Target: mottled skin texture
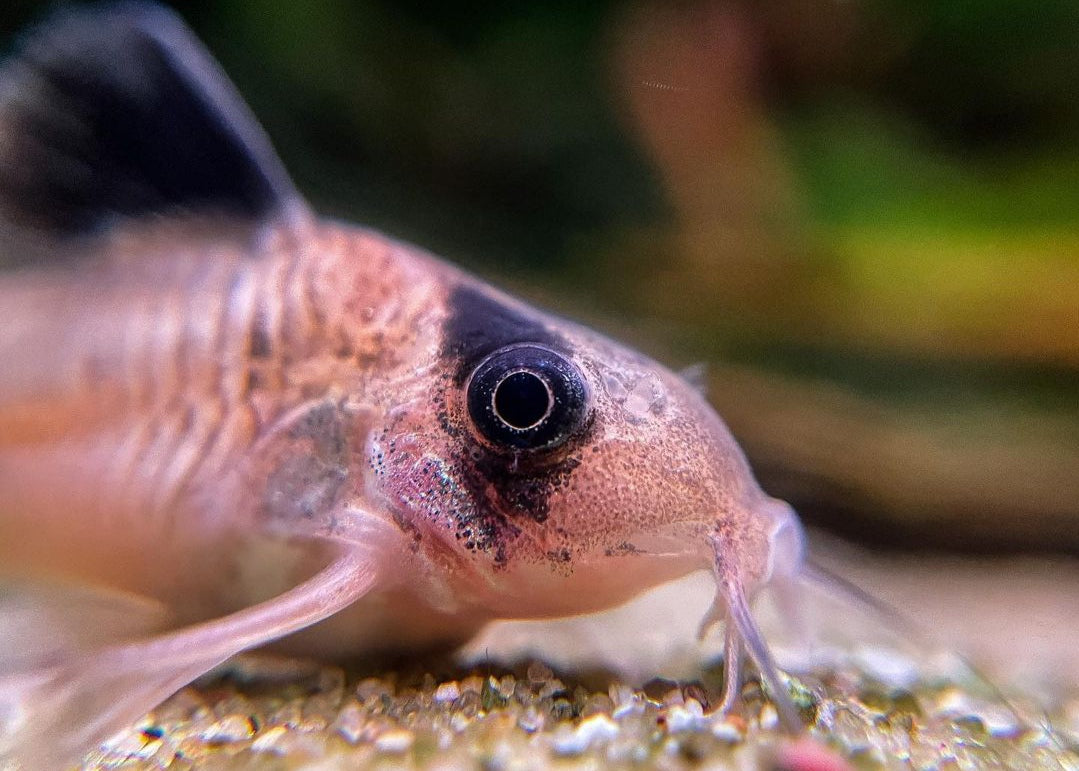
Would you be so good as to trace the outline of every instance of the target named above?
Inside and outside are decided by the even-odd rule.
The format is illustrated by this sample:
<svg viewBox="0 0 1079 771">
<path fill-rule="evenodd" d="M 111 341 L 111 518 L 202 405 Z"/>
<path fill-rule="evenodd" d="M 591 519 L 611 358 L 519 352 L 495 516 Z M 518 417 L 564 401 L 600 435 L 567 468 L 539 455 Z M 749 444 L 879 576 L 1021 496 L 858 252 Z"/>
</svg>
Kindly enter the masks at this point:
<svg viewBox="0 0 1079 771">
<path fill-rule="evenodd" d="M 728 684 L 723 709 L 736 697 L 742 647 L 756 660 L 790 730 L 799 723 L 746 603 L 765 582 L 796 578 L 801 566 L 802 532 L 791 509 L 761 493 L 727 428 L 698 392 L 662 366 L 583 327 L 536 311 L 421 251 L 372 232 L 318 220 L 295 191 L 261 132 L 179 19 L 156 6 L 123 5 L 63 16 L 28 43 L 0 77 L 0 247 L 50 253 L 52 268 L 8 273 L 0 286 L 0 580 L 32 586 L 20 620 L 0 627 L 0 763 L 50 768 L 237 652 L 273 642 L 296 651 L 342 657 L 456 644 L 492 619 L 567 615 L 611 607 L 665 580 L 710 567 L 717 575 L 717 604 L 708 621 L 727 618 Z M 547 406 L 563 420 L 543 443 L 505 443 L 478 426 L 467 395 L 479 364 L 526 349 L 551 359 L 572 382 Z M 0 619 L 15 617 L 0 592 Z"/>
<path fill-rule="evenodd" d="M 652 584 L 710 564 L 702 546 L 711 527 L 732 526 L 746 547 L 738 562 L 750 582 L 763 576 L 770 522 L 749 515 L 762 499 L 735 444 L 697 393 L 656 364 L 585 329 L 527 308 L 416 250 L 362 229 L 313 224 L 302 244 L 279 232 L 263 236 L 260 254 L 241 253 L 233 244 L 195 243 L 183 255 L 162 232 L 118 237 L 109 261 L 60 277 L 10 276 L 6 292 L 46 293 L 54 312 L 25 319 L 17 337 L 6 335 L 3 354 L 24 377 L 39 372 L 31 393 L 12 393 L 3 412 L 2 490 L 12 504 L 3 521 L 6 563 L 55 568 L 164 600 L 184 619 L 224 612 L 262 598 L 265 588 L 242 585 L 247 547 L 257 561 L 261 540 L 310 536 L 355 540 L 373 518 L 387 525 L 386 565 L 413 559 L 416 570 L 388 571 L 387 582 L 418 584 L 414 601 L 465 619 L 449 636 L 465 638 L 485 618 L 580 613 L 617 603 Z M 481 357 L 508 341 L 546 342 L 571 355 L 588 378 L 594 407 L 587 431 L 550 455 L 505 457 L 476 437 L 463 410 L 464 380 Z M 395 646 L 388 629 L 409 638 L 408 628 L 375 624 L 381 644 Z M 337 638 L 341 654 L 362 650 L 352 639 Z M 79 420 L 57 427 L 59 415 Z M 279 586 L 298 579 L 284 571 Z M 487 323 L 495 307 L 505 316 Z"/>
</svg>

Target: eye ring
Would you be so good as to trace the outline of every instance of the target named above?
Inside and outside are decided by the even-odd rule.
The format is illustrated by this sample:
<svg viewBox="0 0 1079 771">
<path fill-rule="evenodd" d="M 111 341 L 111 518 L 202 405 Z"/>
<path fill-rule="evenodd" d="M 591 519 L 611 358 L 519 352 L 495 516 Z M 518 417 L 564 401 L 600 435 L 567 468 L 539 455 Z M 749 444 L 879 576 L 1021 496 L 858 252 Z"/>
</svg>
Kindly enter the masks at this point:
<svg viewBox="0 0 1079 771">
<path fill-rule="evenodd" d="M 496 449 L 519 451 L 536 451 L 552 449 L 564 443 L 583 428 L 590 414 L 589 393 L 584 376 L 575 364 L 563 355 L 545 346 L 523 343 L 502 348 L 487 356 L 471 374 L 465 386 L 468 416 L 480 436 Z"/>
</svg>

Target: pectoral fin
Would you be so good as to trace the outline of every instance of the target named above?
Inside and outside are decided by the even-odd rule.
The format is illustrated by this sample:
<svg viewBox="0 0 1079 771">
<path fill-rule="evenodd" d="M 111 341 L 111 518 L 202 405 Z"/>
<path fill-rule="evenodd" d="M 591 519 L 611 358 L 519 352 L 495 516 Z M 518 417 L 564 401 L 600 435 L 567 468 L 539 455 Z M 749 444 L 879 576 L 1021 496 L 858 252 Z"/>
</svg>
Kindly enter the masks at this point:
<svg viewBox="0 0 1079 771">
<path fill-rule="evenodd" d="M 60 581 L 0 581 L 0 673 L 35 669 L 43 662 L 54 661 L 75 652 L 101 648 L 119 641 L 146 637 L 170 625 L 170 612 L 161 602 L 132 593 L 110 588 Z"/>
<path fill-rule="evenodd" d="M 377 576 L 368 558 L 349 550 L 306 582 L 274 598 L 231 615 L 142 641 L 111 646 L 29 671 L 0 674 L 0 769 L 58 768 L 73 761 L 99 741 L 134 720 L 181 687 L 240 652 L 307 627 L 347 607 L 371 590 Z"/>
</svg>

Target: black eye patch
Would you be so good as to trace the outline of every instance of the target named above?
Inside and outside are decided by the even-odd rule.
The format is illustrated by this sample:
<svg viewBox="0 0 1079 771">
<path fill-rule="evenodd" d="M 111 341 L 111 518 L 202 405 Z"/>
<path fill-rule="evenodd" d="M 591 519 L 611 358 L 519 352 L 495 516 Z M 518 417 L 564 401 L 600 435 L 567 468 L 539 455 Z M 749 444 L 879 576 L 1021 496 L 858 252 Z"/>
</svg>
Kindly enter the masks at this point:
<svg viewBox="0 0 1079 771">
<path fill-rule="evenodd" d="M 566 346 L 560 335 L 553 333 L 535 316 L 522 312 L 480 288 L 463 283 L 453 290 L 448 300 L 449 314 L 443 328 L 443 356 L 454 360 L 454 380 L 460 386 L 482 359 L 497 350 L 515 343 L 530 342 L 558 349 Z"/>
</svg>

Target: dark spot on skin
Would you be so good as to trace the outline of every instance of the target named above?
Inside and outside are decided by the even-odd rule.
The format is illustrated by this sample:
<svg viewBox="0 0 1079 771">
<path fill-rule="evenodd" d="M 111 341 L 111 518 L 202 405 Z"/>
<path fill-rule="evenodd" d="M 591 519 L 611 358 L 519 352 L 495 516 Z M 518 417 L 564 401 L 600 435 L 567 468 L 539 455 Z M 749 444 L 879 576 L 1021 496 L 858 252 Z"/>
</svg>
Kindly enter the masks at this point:
<svg viewBox="0 0 1079 771">
<path fill-rule="evenodd" d="M 504 457 L 481 452 L 479 459 L 472 462 L 472 469 L 476 488 L 481 489 L 493 488 L 499 509 L 511 517 L 526 517 L 538 523 L 544 523 L 549 515 L 549 498 L 552 493 L 563 486 L 572 472 L 580 465 L 580 459 L 569 455 L 553 465 L 531 466 L 519 459 L 509 461 Z"/>
<path fill-rule="evenodd" d="M 256 312 L 250 327 L 249 344 L 249 354 L 252 358 L 261 359 L 269 357 L 272 348 L 269 330 L 269 321 L 263 309 L 259 308 Z"/>
<path fill-rule="evenodd" d="M 450 415 L 447 400 L 447 389 L 444 382 L 434 389 L 433 401 L 436 408 L 436 417 L 441 428 L 446 434 L 455 439 L 462 438 L 463 433 L 460 427 L 453 422 Z"/>
<path fill-rule="evenodd" d="M 563 547 L 561 549 L 549 551 L 546 554 L 550 560 L 561 563 L 568 563 L 571 559 L 571 554 L 568 548 Z"/>
<path fill-rule="evenodd" d="M 520 342 L 538 343 L 556 348 L 565 348 L 565 342 L 560 336 L 551 332 L 539 319 L 522 312 L 500 301 L 480 288 L 461 283 L 451 292 L 448 303 L 449 313 L 443 327 L 443 357 L 455 361 L 454 382 L 460 386 L 482 358 L 504 346 Z"/>
<path fill-rule="evenodd" d="M 196 421 L 196 409 L 192 406 L 188 406 L 182 414 L 181 423 L 178 429 L 178 435 L 184 435 L 192 431 Z"/>
<path fill-rule="evenodd" d="M 622 542 L 614 546 L 606 548 L 605 555 L 609 557 L 616 556 L 623 556 L 637 554 L 639 553 L 638 549 L 630 542 Z"/>
<path fill-rule="evenodd" d="M 452 510 L 448 512 L 456 527 L 455 537 L 470 551 L 480 551 L 490 555 L 496 567 L 503 567 L 508 561 L 508 547 L 520 534 L 520 529 L 513 525 L 502 515 L 490 507 L 481 504 L 477 507 L 471 507 L 461 510 Z"/>
<path fill-rule="evenodd" d="M 396 445 L 396 440 L 388 438 L 400 434 L 392 423 L 379 432 L 376 444 L 382 448 L 371 455 L 368 462 L 374 473 L 379 476 L 396 473 L 399 463 L 405 463 L 404 476 L 411 481 L 404 490 L 403 507 L 392 509 L 396 524 L 417 543 L 422 529 L 417 526 L 417 517 L 443 522 L 464 549 L 490 555 L 496 566 L 505 565 L 508 559 L 509 546 L 520 534 L 520 529 L 508 521 L 507 516 L 490 503 L 486 491 L 487 486 L 469 461 L 453 456 L 444 464 L 433 458 L 418 456 Z"/>
<path fill-rule="evenodd" d="M 295 422 L 287 431 L 290 438 L 298 439 L 307 438 L 312 440 L 316 454 L 329 460 L 340 460 L 346 449 L 347 442 L 344 425 L 338 406 L 332 402 L 327 401 L 315 406 Z"/>
<path fill-rule="evenodd" d="M 337 405 L 328 401 L 315 406 L 290 426 L 282 435 L 283 442 L 279 450 L 277 459 L 267 479 L 262 498 L 262 510 L 269 518 L 279 520 L 310 519 L 329 512 L 349 475 L 348 468 L 349 447 L 345 422 Z"/>
<path fill-rule="evenodd" d="M 337 492 L 348 474 L 345 469 L 327 464 L 312 456 L 299 456 L 286 459 L 269 477 L 263 498 L 264 512 L 273 519 L 310 519 L 327 510 L 336 498 Z"/>
<path fill-rule="evenodd" d="M 511 543 L 521 534 L 521 519 L 542 525 L 549 517 L 549 495 L 564 485 L 580 461 L 576 456 L 565 455 L 556 462 L 539 465 L 527 460 L 516 464 L 507 458 L 471 445 L 464 448 L 454 459 L 453 465 L 460 483 L 467 493 L 469 505 L 447 512 L 454 523 L 457 537 L 469 549 L 490 554 L 496 566 L 503 566 L 509 561 Z M 563 564 L 569 561 L 568 551 L 564 559 L 560 556 L 553 561 Z"/>
<path fill-rule="evenodd" d="M 265 384 L 262 376 L 260 372 L 253 368 L 249 368 L 247 371 L 246 380 L 246 392 L 249 393 L 262 388 Z"/>
<path fill-rule="evenodd" d="M 411 537 L 410 550 L 414 553 L 417 551 L 422 540 L 422 534 L 416 524 L 409 519 L 402 513 L 398 511 L 393 511 L 392 514 L 396 526 Z"/>
</svg>

